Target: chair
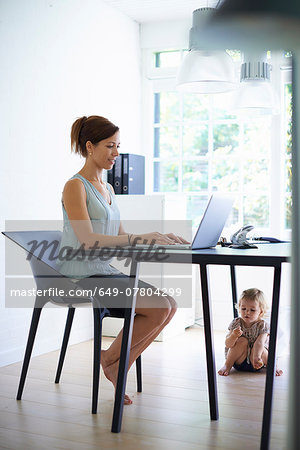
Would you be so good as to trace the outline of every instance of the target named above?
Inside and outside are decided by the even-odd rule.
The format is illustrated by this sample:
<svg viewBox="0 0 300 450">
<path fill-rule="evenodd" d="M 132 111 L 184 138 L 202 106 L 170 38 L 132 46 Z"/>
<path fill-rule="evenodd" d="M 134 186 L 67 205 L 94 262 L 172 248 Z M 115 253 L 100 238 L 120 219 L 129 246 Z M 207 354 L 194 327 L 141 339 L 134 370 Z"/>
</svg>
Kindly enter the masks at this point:
<svg viewBox="0 0 300 450">
<path fill-rule="evenodd" d="M 124 326 L 120 365 L 123 367 L 123 374 L 120 368 L 115 398 L 115 404 L 112 428 L 112 432 L 119 432 L 121 428 L 123 405 L 119 398 L 124 391 L 126 380 L 126 369 L 128 362 L 131 334 L 128 342 L 129 329 L 132 325 L 132 316 L 131 309 L 124 309 L 123 315 L 118 311 L 110 310 L 99 304 L 99 299 L 92 297 L 81 297 L 77 298 L 64 296 L 53 295 L 49 297 L 36 296 L 25 353 L 17 395 L 17 400 L 21 399 L 41 312 L 46 303 L 51 302 L 57 305 L 68 307 L 68 311 L 65 329 L 54 383 L 59 383 L 67 348 L 76 307 L 83 304 L 89 304 L 93 305 L 94 328 L 93 380 L 92 397 L 92 414 L 97 413 L 99 387 L 102 321 L 106 317 L 113 317 L 124 318 Z M 56 293 L 60 288 L 66 292 L 77 287 L 75 282 L 59 273 L 56 266 L 56 259 L 62 234 L 60 231 L 18 231 L 16 232 L 2 232 L 5 236 L 24 249 L 28 256 L 34 278 L 38 289 L 45 290 L 55 281 Z M 136 360 L 137 392 L 142 392 L 141 356 Z M 36 249 L 33 250 L 32 240 L 44 245 L 45 252 L 41 253 L 41 247 L 36 245 Z M 127 355 L 127 362 L 121 361 L 123 353 Z M 126 353 L 122 351 L 126 344 Z"/>
</svg>

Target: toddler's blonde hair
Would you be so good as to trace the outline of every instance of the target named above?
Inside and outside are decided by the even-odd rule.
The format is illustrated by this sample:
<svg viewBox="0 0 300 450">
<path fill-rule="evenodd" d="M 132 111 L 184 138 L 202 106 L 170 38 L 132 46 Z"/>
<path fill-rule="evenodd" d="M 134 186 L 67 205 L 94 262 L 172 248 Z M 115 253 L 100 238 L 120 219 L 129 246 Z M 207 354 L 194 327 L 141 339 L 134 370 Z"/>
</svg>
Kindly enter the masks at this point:
<svg viewBox="0 0 300 450">
<path fill-rule="evenodd" d="M 264 316 L 267 311 L 268 307 L 267 303 L 265 299 L 264 293 L 260 290 L 256 288 L 251 288 L 243 291 L 239 299 L 238 306 L 237 304 L 237 309 L 240 310 L 242 300 L 246 300 L 244 299 L 250 300 L 257 301 L 261 310 L 261 312 L 260 317 L 264 317 Z"/>
</svg>

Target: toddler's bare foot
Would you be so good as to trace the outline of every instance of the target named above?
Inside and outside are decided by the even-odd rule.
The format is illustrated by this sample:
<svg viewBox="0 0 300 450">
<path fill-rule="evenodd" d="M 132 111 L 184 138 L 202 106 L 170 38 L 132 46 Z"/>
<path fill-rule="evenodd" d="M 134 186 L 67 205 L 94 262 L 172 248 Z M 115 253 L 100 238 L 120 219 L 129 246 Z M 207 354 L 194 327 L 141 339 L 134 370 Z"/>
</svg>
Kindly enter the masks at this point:
<svg viewBox="0 0 300 450">
<path fill-rule="evenodd" d="M 276 368 L 275 374 L 277 375 L 275 376 L 281 376 L 283 373 L 284 372 L 280 369 Z"/>
<path fill-rule="evenodd" d="M 116 361 L 115 363 L 108 365 L 107 360 L 105 353 L 105 351 L 101 351 L 101 363 L 103 370 L 104 374 L 109 381 L 111 381 L 115 389 L 116 389 L 118 373 L 119 363 L 119 361 Z M 133 403 L 129 396 L 126 393 L 124 396 L 124 405 L 128 405 Z"/>
<path fill-rule="evenodd" d="M 220 370 L 219 368 L 218 374 L 224 376 L 228 376 L 230 372 L 231 368 L 228 368 L 225 364 Z"/>
</svg>

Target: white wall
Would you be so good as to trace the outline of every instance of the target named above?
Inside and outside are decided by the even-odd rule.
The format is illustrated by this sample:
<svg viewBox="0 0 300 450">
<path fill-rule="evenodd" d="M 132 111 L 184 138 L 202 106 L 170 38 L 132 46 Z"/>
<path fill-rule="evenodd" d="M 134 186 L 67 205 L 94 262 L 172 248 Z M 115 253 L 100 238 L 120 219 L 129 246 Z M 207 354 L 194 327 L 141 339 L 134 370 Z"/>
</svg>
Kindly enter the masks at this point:
<svg viewBox="0 0 300 450">
<path fill-rule="evenodd" d="M 49 1 L 33 0 L 10 0 L 0 2 L 0 58 L 1 62 L 0 113 L 1 141 L 0 196 L 1 208 L 0 229 L 5 230 L 5 219 L 41 219 L 48 220 L 61 219 L 60 195 L 65 181 L 81 168 L 83 162 L 76 156 L 70 154 L 70 127 L 74 120 L 81 115 L 99 114 L 109 118 L 121 128 L 121 139 L 122 151 L 137 152 L 140 146 L 140 74 L 139 25 L 100 0 L 53 0 Z M 0 263 L 0 365 L 8 364 L 22 359 L 31 315 L 31 310 L 5 308 L 4 289 L 4 237 L 0 237 L 1 258 Z M 41 353 L 58 348 L 61 340 L 66 311 L 55 309 L 44 311 L 34 353 Z M 91 311 L 79 311 L 71 337 L 73 343 L 89 338 L 91 334 Z"/>
<path fill-rule="evenodd" d="M 188 48 L 189 42 L 189 31 L 192 26 L 192 15 L 191 18 L 187 19 L 167 21 L 143 23 L 141 26 L 141 48 L 146 49 L 153 49 L 160 50 L 173 49 L 185 47 Z"/>
</svg>

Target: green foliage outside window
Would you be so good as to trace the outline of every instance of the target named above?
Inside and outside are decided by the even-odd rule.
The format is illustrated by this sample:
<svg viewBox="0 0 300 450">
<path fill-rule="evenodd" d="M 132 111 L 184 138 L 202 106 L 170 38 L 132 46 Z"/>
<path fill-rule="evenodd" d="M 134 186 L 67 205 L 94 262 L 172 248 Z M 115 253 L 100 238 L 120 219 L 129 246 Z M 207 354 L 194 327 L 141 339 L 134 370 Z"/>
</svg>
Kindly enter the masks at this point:
<svg viewBox="0 0 300 450">
<path fill-rule="evenodd" d="M 180 94 L 176 92 L 164 92 L 155 94 L 155 138 L 154 161 L 154 190 L 158 192 L 184 192 L 188 193 L 187 212 L 187 218 L 192 219 L 194 223 L 198 222 L 211 192 L 215 190 L 235 193 L 236 200 L 230 220 L 231 223 L 241 222 L 245 224 L 250 223 L 256 226 L 265 227 L 269 226 L 270 146 L 270 118 L 261 118 L 245 122 L 227 111 L 225 97 L 219 95 L 217 103 L 211 96 L 196 94 Z"/>
<path fill-rule="evenodd" d="M 286 228 L 291 228 L 292 212 L 292 149 L 292 87 L 291 83 L 287 83 L 289 84 L 285 84 L 285 89 L 284 93 L 285 99 L 285 117 L 286 139 L 286 153 L 285 168 L 286 172 L 285 176 L 286 186 L 286 202 L 285 206 L 286 214 Z"/>
<path fill-rule="evenodd" d="M 224 124 L 222 125 L 218 125 L 214 127 L 213 131 L 213 135 L 214 141 L 213 146 L 214 150 L 221 149 L 227 149 L 229 154 L 233 154 L 238 145 L 239 131 L 239 124 Z"/>
<path fill-rule="evenodd" d="M 212 162 L 212 189 L 225 192 L 227 191 L 238 192 L 240 181 L 240 173 L 239 168 L 240 166 L 239 159 L 236 155 L 234 156 L 230 155 L 231 149 L 232 148 L 227 147 L 223 148 L 219 148 L 214 151 Z"/>
<path fill-rule="evenodd" d="M 185 120 L 195 121 L 208 120 L 209 118 L 209 113 L 210 99 L 208 95 L 200 95 L 202 96 L 188 93 L 183 94 L 183 116 Z"/>
<path fill-rule="evenodd" d="M 195 157 L 199 156 L 206 155 L 208 151 L 208 125 L 200 125 L 195 127 L 187 126 L 183 126 L 183 156 L 188 158 L 189 157 Z"/>
</svg>

